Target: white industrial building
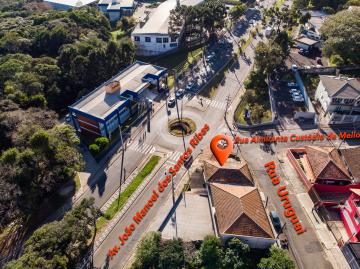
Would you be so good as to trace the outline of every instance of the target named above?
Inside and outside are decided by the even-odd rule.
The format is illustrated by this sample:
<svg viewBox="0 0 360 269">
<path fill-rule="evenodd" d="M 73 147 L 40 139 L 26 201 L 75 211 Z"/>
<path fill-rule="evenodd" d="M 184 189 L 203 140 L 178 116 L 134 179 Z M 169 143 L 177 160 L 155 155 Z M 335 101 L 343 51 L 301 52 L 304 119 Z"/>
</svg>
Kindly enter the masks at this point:
<svg viewBox="0 0 360 269">
<path fill-rule="evenodd" d="M 177 36 L 171 36 L 169 33 L 169 21 L 170 11 L 176 8 L 177 4 L 183 5 L 192 6 L 200 4 L 203 0 L 184 0 L 177 2 L 177 0 L 167 0 L 159 5 L 154 12 L 150 14 L 149 19 L 145 22 L 140 22 L 132 33 L 131 36 L 137 47 L 137 55 L 144 56 L 154 56 L 162 54 L 178 48 L 183 32 L 182 29 Z"/>
<path fill-rule="evenodd" d="M 87 5 L 97 2 L 97 0 L 45 0 L 42 2 L 49 4 L 53 9 L 60 10 L 66 10 L 74 8 L 80 8 Z"/>
</svg>

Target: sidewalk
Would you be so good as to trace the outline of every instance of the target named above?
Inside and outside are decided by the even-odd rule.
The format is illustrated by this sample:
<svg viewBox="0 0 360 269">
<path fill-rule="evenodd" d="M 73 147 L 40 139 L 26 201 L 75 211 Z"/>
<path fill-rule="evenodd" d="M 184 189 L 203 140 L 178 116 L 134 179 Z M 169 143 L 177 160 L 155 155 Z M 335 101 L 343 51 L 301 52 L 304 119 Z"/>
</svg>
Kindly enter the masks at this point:
<svg viewBox="0 0 360 269">
<path fill-rule="evenodd" d="M 334 268 L 339 269 L 349 269 L 350 267 L 345 258 L 342 252 L 337 245 L 337 243 L 334 237 L 327 227 L 326 224 L 321 221 L 321 219 L 315 210 L 312 210 L 314 206 L 312 201 L 307 193 L 301 193 L 296 195 L 304 211 L 314 227 L 316 234 L 323 246 L 323 248 L 328 259 L 330 261 Z"/>
</svg>

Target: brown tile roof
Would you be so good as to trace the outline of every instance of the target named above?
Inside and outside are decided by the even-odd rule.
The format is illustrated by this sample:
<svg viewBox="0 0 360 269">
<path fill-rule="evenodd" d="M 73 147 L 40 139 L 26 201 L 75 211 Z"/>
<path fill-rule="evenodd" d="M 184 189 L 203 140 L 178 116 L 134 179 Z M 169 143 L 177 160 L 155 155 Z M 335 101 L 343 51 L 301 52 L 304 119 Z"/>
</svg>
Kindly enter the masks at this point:
<svg viewBox="0 0 360 269">
<path fill-rule="evenodd" d="M 347 165 L 350 172 L 354 178 L 355 181 L 360 182 L 360 147 L 353 147 L 355 148 L 341 149 L 340 151 L 342 155 L 344 160 Z"/>
<path fill-rule="evenodd" d="M 305 147 L 307 157 L 315 177 L 315 181 L 318 179 L 331 179 L 335 180 L 340 179 L 350 179 L 350 175 L 336 148 L 332 147 L 307 146 L 306 146 Z"/>
<path fill-rule="evenodd" d="M 360 83 L 357 79 L 351 78 L 342 78 L 333 76 L 321 75 L 320 76 L 321 81 L 324 86 L 330 97 L 351 98 L 357 98 L 360 94 Z"/>
<path fill-rule="evenodd" d="M 268 238 L 274 238 L 274 236 L 259 193 L 257 188 L 253 187 L 228 184 L 214 183 L 210 183 L 211 194 L 213 203 L 216 210 L 216 218 L 220 234 L 229 234 L 249 236 Z"/>
<path fill-rule="evenodd" d="M 219 165 L 215 158 L 210 157 L 204 161 L 204 170 L 205 180 L 209 182 L 214 182 L 231 183 L 248 186 L 254 186 L 254 180 L 252 176 L 249 168 L 246 162 L 243 160 L 240 162 L 235 160 L 231 158 L 228 159 L 224 166 Z"/>
</svg>

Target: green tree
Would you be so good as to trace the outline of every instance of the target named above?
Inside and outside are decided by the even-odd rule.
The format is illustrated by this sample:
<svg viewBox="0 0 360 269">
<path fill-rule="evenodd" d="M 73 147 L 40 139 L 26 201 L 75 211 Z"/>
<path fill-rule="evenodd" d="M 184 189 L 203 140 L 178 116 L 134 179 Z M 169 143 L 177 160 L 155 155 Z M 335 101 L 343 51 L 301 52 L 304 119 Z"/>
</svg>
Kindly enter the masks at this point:
<svg viewBox="0 0 360 269">
<path fill-rule="evenodd" d="M 172 239 L 174 240 L 169 240 L 162 242 L 160 249 L 159 260 L 159 268 L 163 269 L 174 268 L 174 269 L 179 268 L 183 268 L 184 262 L 185 261 L 183 248 L 182 241 L 179 239 Z"/>
<path fill-rule="evenodd" d="M 149 232 L 142 238 L 136 250 L 135 259 L 135 260 L 132 266 L 133 269 L 140 269 L 157 268 L 159 262 L 160 250 L 161 234 L 157 232 Z"/>
<path fill-rule="evenodd" d="M 203 265 L 208 269 L 216 269 L 220 267 L 221 266 L 222 252 L 220 239 L 215 236 L 210 235 L 205 237 L 200 248 L 200 254 Z"/>
<path fill-rule="evenodd" d="M 233 21 L 237 21 L 240 17 L 244 15 L 246 9 L 246 5 L 242 3 L 240 3 L 236 5 L 229 10 L 229 14 L 230 16 Z"/>
<path fill-rule="evenodd" d="M 106 137 L 99 137 L 95 139 L 95 143 L 98 145 L 100 150 L 102 150 L 106 148 L 109 144 L 109 139 Z"/>
<path fill-rule="evenodd" d="M 258 263 L 258 267 L 261 269 L 293 269 L 295 268 L 295 264 L 293 260 L 289 257 L 287 252 L 284 250 L 274 245 L 270 248 L 270 250 L 269 257 L 261 259 L 259 265 Z"/>
<path fill-rule="evenodd" d="M 96 155 L 100 153 L 100 147 L 96 144 L 90 144 L 89 147 L 89 151 L 94 155 Z"/>
<path fill-rule="evenodd" d="M 100 211 L 94 205 L 94 198 L 82 200 L 80 204 L 76 206 L 69 212 L 65 216 L 62 220 L 46 224 L 35 231 L 26 242 L 23 254 L 20 258 L 5 265 L 5 269 L 26 268 L 69 268 L 73 266 L 80 260 L 82 256 L 88 248 L 88 240 L 91 239 L 92 233 L 95 223 L 96 218 L 100 216 Z"/>
<path fill-rule="evenodd" d="M 324 54 L 329 57 L 332 55 L 339 55 L 343 59 L 344 63 L 351 64 L 360 64 L 360 31 L 357 30 L 360 28 L 360 9 L 355 9 L 353 10 L 345 10 L 339 12 L 334 15 L 328 17 L 320 29 L 320 31 L 324 40 L 323 49 Z"/>
<path fill-rule="evenodd" d="M 301 16 L 299 20 L 300 23 L 303 24 L 307 23 L 311 18 L 311 14 L 308 12 L 307 12 Z"/>
</svg>

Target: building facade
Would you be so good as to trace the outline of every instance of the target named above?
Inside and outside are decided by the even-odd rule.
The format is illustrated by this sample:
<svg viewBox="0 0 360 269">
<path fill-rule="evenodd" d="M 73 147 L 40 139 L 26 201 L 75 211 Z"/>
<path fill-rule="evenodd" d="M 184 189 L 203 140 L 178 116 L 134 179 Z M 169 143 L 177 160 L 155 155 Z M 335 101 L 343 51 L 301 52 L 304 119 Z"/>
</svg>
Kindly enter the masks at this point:
<svg viewBox="0 0 360 269">
<path fill-rule="evenodd" d="M 360 190 L 358 189 L 351 189 L 352 193 L 351 194 L 346 201 L 342 207 L 341 205 L 340 212 L 341 218 L 343 222 L 350 240 L 348 241 L 353 242 L 359 242 L 360 240 Z"/>
<path fill-rule="evenodd" d="M 137 49 L 136 54 L 140 56 L 155 56 L 175 50 L 179 47 L 182 37 L 184 31 L 184 27 L 180 27 L 175 33 L 169 33 L 169 19 L 171 10 L 175 9 L 177 5 L 181 5 L 192 6 L 200 4 L 203 0 L 184 0 L 180 1 L 174 0 L 167 0 L 159 5 L 145 22 L 145 19 L 140 22 L 131 34 L 132 39 L 136 45 Z"/>
<path fill-rule="evenodd" d="M 358 79 L 352 78 L 339 77 L 331 76 L 320 76 L 320 81 L 316 90 L 315 94 L 315 98 L 319 103 L 321 107 L 325 113 L 330 115 L 330 123 L 333 122 L 351 123 L 360 121 L 360 83 Z"/>
<path fill-rule="evenodd" d="M 163 90 L 160 85 L 167 85 L 167 69 L 146 63 L 137 61 L 97 88 L 69 107 L 71 117 L 76 130 L 80 133 L 96 136 L 104 136 L 111 138 L 113 132 L 117 130 L 133 115 L 138 114 L 149 109 L 150 103 L 146 96 L 146 91 L 150 90 L 155 91 L 159 91 Z"/>
<path fill-rule="evenodd" d="M 66 10 L 74 8 L 79 8 L 96 2 L 98 0 L 45 0 L 42 2 L 49 4 L 53 9 L 60 10 Z"/>
<path fill-rule="evenodd" d="M 119 20 L 122 16 L 132 16 L 135 7 L 134 5 L 134 1 L 132 0 L 101 0 L 98 2 L 98 6 L 101 11 L 109 16 L 109 20 L 111 21 L 115 21 Z"/>
</svg>

